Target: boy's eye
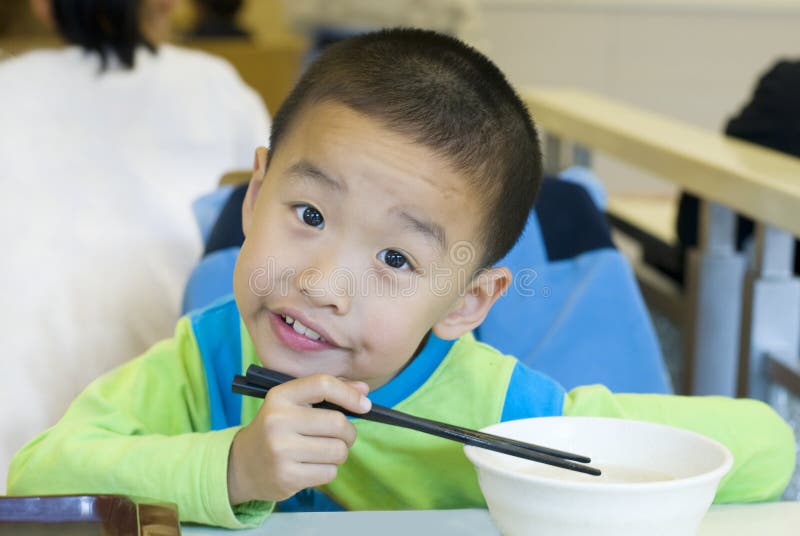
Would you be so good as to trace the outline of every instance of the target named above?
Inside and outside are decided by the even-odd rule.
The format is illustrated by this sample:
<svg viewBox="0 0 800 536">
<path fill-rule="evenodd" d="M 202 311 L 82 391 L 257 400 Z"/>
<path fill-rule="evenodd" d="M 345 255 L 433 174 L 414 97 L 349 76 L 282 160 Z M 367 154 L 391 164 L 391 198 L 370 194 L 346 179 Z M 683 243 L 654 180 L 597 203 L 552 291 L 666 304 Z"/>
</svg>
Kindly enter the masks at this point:
<svg viewBox="0 0 800 536">
<path fill-rule="evenodd" d="M 384 249 L 378 255 L 379 259 L 392 268 L 399 269 L 412 269 L 412 268 L 405 255 L 395 250 L 389 249 Z"/>
<path fill-rule="evenodd" d="M 320 229 L 324 228 L 324 219 L 321 213 L 317 209 L 309 205 L 303 204 L 301 205 L 296 205 L 294 208 L 298 217 L 307 225 Z"/>
</svg>

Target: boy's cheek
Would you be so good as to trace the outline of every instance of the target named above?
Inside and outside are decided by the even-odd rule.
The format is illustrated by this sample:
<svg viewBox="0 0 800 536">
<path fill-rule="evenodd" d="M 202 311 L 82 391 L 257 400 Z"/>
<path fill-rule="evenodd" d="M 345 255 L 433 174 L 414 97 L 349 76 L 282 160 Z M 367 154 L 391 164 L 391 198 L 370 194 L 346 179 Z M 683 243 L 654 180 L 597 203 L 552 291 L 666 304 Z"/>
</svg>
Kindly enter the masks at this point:
<svg viewBox="0 0 800 536">
<path fill-rule="evenodd" d="M 241 311 L 248 309 L 248 305 L 256 303 L 273 292 L 274 285 L 272 273 L 276 268 L 266 259 L 259 262 L 251 256 L 244 255 L 243 249 L 234 271 L 234 294 Z"/>
<path fill-rule="evenodd" d="M 371 338 L 377 348 L 389 350 L 405 355 L 411 355 L 416 349 L 417 344 L 425 335 L 433 323 L 430 319 L 430 311 L 426 311 L 421 308 L 412 306 L 402 307 L 395 302 L 395 306 L 382 312 L 375 311 L 370 314 L 366 315 L 367 320 L 364 325 L 366 334 Z"/>
</svg>

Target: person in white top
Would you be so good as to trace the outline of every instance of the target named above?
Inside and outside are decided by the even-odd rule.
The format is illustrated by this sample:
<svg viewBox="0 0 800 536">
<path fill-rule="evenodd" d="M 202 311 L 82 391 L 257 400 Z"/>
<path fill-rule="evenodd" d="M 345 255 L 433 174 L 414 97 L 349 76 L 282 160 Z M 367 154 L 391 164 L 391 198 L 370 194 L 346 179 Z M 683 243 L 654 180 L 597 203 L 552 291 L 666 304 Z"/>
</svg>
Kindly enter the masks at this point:
<svg viewBox="0 0 800 536">
<path fill-rule="evenodd" d="M 170 334 L 178 315 L 184 284 L 203 247 L 191 210 L 192 200 L 214 188 L 224 171 L 250 167 L 254 148 L 269 139 L 270 120 L 262 101 L 224 60 L 202 53 L 159 43 L 174 0 L 34 0 L 34 8 L 52 19 L 71 47 L 36 51 L 0 62 L 0 308 L 0 494 L 4 493 L 7 467 L 13 453 L 34 435 L 57 421 L 75 395 L 97 376 Z M 91 5 L 97 10 L 92 17 L 80 16 Z"/>
</svg>

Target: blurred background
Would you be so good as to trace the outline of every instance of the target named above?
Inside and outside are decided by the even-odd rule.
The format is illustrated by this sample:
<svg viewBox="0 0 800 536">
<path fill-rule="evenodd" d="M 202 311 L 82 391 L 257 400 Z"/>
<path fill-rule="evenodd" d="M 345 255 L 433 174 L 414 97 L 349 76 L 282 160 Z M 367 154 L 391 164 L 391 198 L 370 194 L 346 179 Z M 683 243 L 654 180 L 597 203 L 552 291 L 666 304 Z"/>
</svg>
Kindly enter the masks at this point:
<svg viewBox="0 0 800 536">
<path fill-rule="evenodd" d="M 745 103 L 758 77 L 780 58 L 794 58 L 798 53 L 797 27 L 800 20 L 800 1 L 791 0 L 464 0 L 372 2 L 365 1 L 319 2 L 315 1 L 247 0 L 217 3 L 235 5 L 233 20 L 243 35 L 193 34 L 204 9 L 192 0 L 178 0 L 171 15 L 168 40 L 182 45 L 208 50 L 232 61 L 245 81 L 259 92 L 271 113 L 275 111 L 298 74 L 309 46 L 314 46 L 314 26 L 336 27 L 353 31 L 384 25 L 415 25 L 453 33 L 484 51 L 498 64 L 516 86 L 566 86 L 586 89 L 706 128 L 721 130 L 727 120 Z M 0 6 L 0 49 L 6 55 L 57 42 L 52 32 L 29 9 L 27 0 L 4 0 Z M 656 195 L 676 195 L 671 185 L 601 157 L 595 164 L 609 189 Z M 230 42 L 239 37 L 248 41 L 252 57 Z"/>
</svg>

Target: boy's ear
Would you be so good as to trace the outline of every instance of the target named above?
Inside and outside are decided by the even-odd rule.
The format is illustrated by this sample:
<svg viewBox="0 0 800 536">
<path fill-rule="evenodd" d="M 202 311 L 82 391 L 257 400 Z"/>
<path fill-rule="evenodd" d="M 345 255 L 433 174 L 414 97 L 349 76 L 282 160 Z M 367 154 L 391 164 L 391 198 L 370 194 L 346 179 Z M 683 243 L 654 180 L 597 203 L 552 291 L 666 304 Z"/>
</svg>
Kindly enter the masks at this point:
<svg viewBox="0 0 800 536">
<path fill-rule="evenodd" d="M 246 238 L 252 221 L 256 203 L 266 172 L 266 166 L 268 151 L 265 147 L 258 147 L 255 152 L 253 168 L 253 173 L 247 189 L 242 208 L 242 226 L 243 232 Z"/>
<path fill-rule="evenodd" d="M 482 270 L 473 278 L 466 290 L 465 294 L 446 315 L 435 324 L 432 329 L 435 335 L 442 339 L 452 340 L 457 338 L 480 325 L 497 299 L 508 289 L 512 278 L 511 272 L 506 267 L 497 267 L 489 269 Z"/>
</svg>

